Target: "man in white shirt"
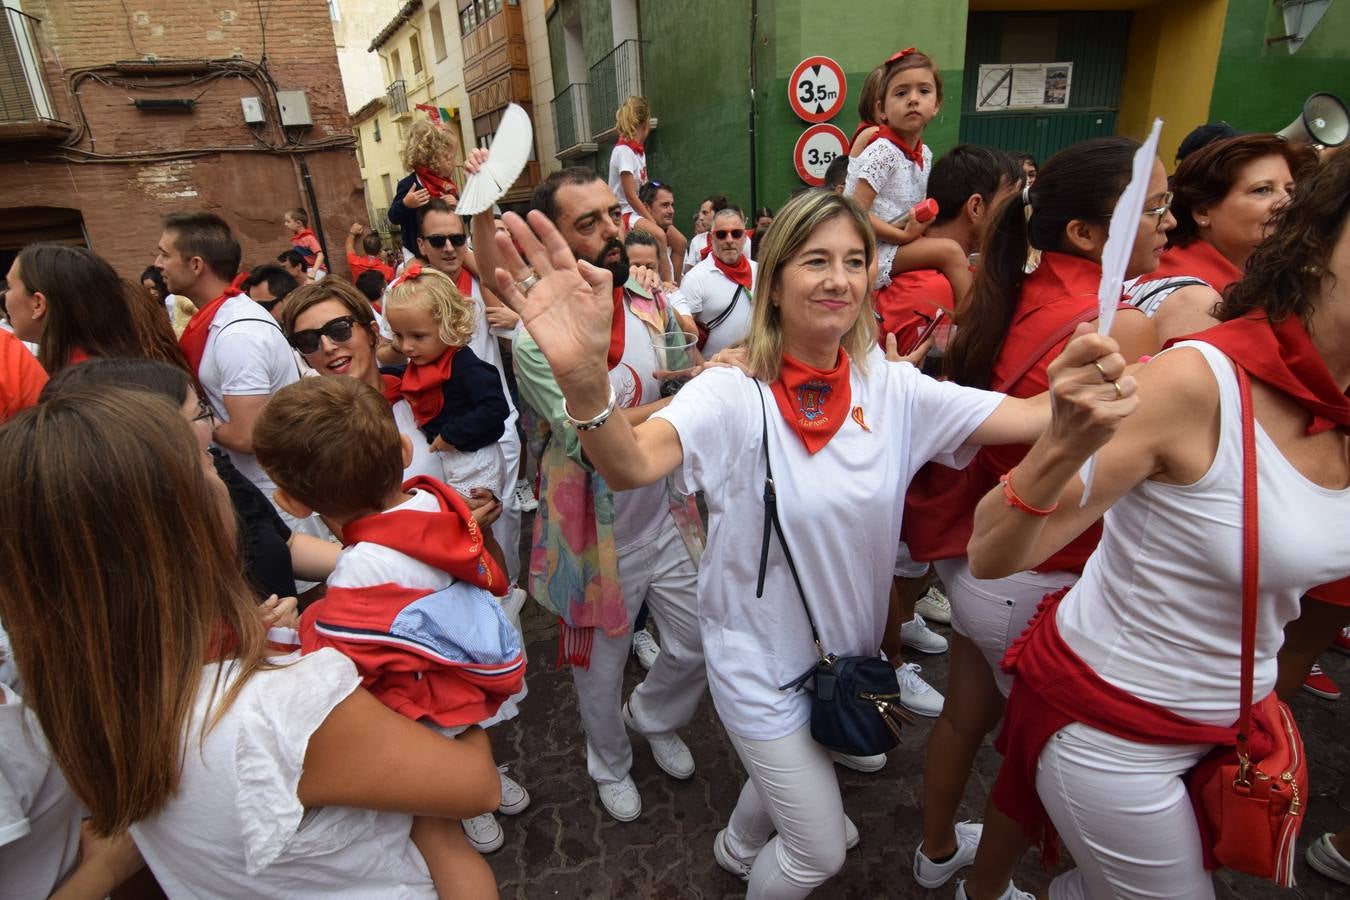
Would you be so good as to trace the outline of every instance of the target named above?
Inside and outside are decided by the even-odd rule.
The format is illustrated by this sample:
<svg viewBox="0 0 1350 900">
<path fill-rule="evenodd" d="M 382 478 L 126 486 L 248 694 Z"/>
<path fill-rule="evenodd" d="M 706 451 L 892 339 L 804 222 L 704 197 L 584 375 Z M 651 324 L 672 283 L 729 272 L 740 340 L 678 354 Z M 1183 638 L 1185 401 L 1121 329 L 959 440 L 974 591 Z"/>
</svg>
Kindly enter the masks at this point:
<svg viewBox="0 0 1350 900">
<path fill-rule="evenodd" d="M 710 231 L 712 252 L 685 275 L 679 291 L 671 300 L 676 309 L 693 317 L 709 334 L 702 351 L 706 358 L 744 338 L 751 325 L 753 284 L 757 266 L 744 251 L 746 228 L 744 214 L 738 207 L 728 206 L 714 214 Z"/>
<path fill-rule="evenodd" d="M 279 326 L 267 311 L 238 289 L 236 279 L 241 257 L 240 246 L 226 222 L 212 213 L 169 214 L 165 216 L 155 264 L 161 269 L 170 290 L 191 300 L 199 308 L 179 341 L 202 386 L 217 421 L 213 441 L 228 454 L 236 468 L 271 500 L 276 487 L 253 456 L 252 439 L 255 420 L 272 394 L 300 377 L 291 350 Z M 278 510 L 294 529 L 296 522 Z"/>
</svg>

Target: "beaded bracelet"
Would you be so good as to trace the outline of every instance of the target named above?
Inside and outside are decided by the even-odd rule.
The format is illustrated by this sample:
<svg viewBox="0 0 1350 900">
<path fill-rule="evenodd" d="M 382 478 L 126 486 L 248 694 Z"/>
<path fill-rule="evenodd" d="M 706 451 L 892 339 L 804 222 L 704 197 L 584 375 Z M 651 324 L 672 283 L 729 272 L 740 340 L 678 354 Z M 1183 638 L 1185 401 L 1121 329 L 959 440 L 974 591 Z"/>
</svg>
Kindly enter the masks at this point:
<svg viewBox="0 0 1350 900">
<path fill-rule="evenodd" d="M 1047 517 L 1055 512 L 1059 506 L 1058 501 L 1048 508 L 1037 508 L 1025 502 L 1014 490 L 1011 483 L 1011 477 L 1016 468 L 1014 467 L 999 479 L 999 483 L 1002 485 L 1005 504 L 1030 515 L 1040 517 Z"/>
</svg>

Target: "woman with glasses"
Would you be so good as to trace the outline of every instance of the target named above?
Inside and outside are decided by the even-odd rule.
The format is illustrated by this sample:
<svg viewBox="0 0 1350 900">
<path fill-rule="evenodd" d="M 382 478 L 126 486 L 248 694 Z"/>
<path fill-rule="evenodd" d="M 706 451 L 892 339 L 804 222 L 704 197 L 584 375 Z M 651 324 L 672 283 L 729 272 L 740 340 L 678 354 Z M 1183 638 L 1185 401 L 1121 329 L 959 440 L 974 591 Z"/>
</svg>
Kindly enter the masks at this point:
<svg viewBox="0 0 1350 900">
<path fill-rule="evenodd" d="M 1215 325 L 1214 311 L 1224 291 L 1241 277 L 1248 259 L 1268 233 L 1273 215 L 1292 195 L 1295 174 L 1304 166 L 1306 153 L 1274 134 L 1251 134 L 1216 141 L 1186 156 L 1171 179 L 1172 207 L 1177 224 L 1168 235 L 1168 246 L 1157 269 L 1141 277 L 1129 292 L 1131 303 L 1153 318 L 1161 342 Z"/>
<path fill-rule="evenodd" d="M 1101 259 L 1110 216 L 1130 177 L 1137 143 L 1120 137 L 1082 141 L 1047 160 L 1034 183 L 993 210 L 981 250 L 981 264 L 969 302 L 961 311 L 948 352 L 949 375 L 958 383 L 1030 398 L 1049 389 L 1048 367 L 1072 337 L 1076 324 L 1097 320 Z M 1042 596 L 1074 582 L 1101 533 L 1098 523 L 1090 526 L 1033 570 L 994 580 L 974 578 L 962 553 L 934 561 L 952 606 L 950 674 L 946 702 L 929 739 L 925 771 L 923 840 L 914 855 L 914 877 L 923 887 L 937 888 L 974 860 L 975 868 L 956 896 L 984 899 L 1030 897 L 1010 885 L 1011 872 L 1027 846 L 1018 828 L 991 808 L 983 826 L 955 820 L 977 749 L 1002 715 L 1011 680 L 997 668 L 1006 650 L 1031 617 Z M 907 522 L 909 529 L 944 529 L 968 535 L 974 504 L 989 486 L 1019 463 L 1029 446 L 984 447 L 953 495 L 944 496 L 948 516 Z M 1126 273 L 1131 278 L 1156 269 L 1173 219 L 1168 211 L 1166 174 L 1160 162 L 1155 162 Z M 1117 315 L 1111 333 L 1129 363 L 1159 348 L 1151 323 L 1141 312 L 1125 306 Z M 1028 247 L 1040 251 L 1040 263 L 1030 274 L 1026 273 Z"/>
</svg>

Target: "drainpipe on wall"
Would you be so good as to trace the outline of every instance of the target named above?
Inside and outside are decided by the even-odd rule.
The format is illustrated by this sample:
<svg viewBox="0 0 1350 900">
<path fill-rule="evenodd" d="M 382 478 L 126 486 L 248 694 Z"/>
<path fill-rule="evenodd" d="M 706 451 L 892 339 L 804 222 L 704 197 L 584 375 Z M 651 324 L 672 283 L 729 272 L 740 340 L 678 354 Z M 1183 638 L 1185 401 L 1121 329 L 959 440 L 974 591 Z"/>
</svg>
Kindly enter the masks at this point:
<svg viewBox="0 0 1350 900">
<path fill-rule="evenodd" d="M 298 159 L 302 179 L 313 217 L 315 235 L 320 245 L 320 249 L 327 261 L 329 273 L 335 271 L 333 267 L 334 263 L 328 253 L 324 233 L 321 214 L 308 165 L 304 157 Z"/>
<path fill-rule="evenodd" d="M 753 216 L 753 210 L 758 209 L 757 194 L 757 137 L 756 128 L 757 124 L 756 97 L 756 58 L 758 7 L 758 0 L 751 0 L 749 61 L 748 68 L 748 77 L 750 103 L 748 125 L 750 155 L 749 160 L 750 200 L 748 209 Z"/>
</svg>

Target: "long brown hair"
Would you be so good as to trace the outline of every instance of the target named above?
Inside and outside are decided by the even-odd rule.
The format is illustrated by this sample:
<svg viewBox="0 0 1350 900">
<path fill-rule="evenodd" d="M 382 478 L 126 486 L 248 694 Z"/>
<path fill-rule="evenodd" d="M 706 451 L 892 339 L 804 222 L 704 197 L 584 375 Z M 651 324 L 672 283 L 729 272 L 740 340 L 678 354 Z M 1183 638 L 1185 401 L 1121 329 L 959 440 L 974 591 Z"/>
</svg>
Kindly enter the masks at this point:
<svg viewBox="0 0 1350 900">
<path fill-rule="evenodd" d="M 86 248 L 50 243 L 37 243 L 26 246 L 17 257 L 19 279 L 30 293 L 43 292 L 49 309 L 39 345 L 39 360 L 52 375 L 67 364 L 76 350 L 95 358 L 137 357 L 155 359 L 188 369 L 163 305 L 153 299 L 141 283 L 121 279 L 109 263 Z"/>
<path fill-rule="evenodd" d="M 1244 278 L 1229 288 L 1215 313 L 1223 322 L 1256 310 L 1263 310 L 1274 323 L 1296 314 L 1308 326 L 1324 287 L 1324 279 L 1335 279 L 1327 269 L 1327 262 L 1350 221 L 1350 151 L 1334 154 L 1310 175 L 1297 183 L 1292 201 L 1275 214 L 1268 237 L 1258 246 L 1248 261 Z"/>
<path fill-rule="evenodd" d="M 1230 193 L 1243 169 L 1250 163 L 1267 157 L 1278 156 L 1284 159 L 1293 176 L 1307 169 L 1307 151 L 1274 134 L 1251 134 L 1237 136 L 1213 142 L 1187 156 L 1180 164 L 1169 183 L 1175 197 L 1171 208 L 1178 224 L 1168 233 L 1168 246 L 1186 247 L 1201 237 L 1194 216 L 1196 211 L 1219 203 Z"/>
<path fill-rule="evenodd" d="M 948 375 L 963 385 L 987 388 L 991 383 L 993 370 L 1020 299 L 1020 289 L 1025 276 L 1029 246 L 1042 251 L 1063 252 L 1066 227 L 1074 220 L 1108 223 L 1117 200 L 1129 181 L 1133 156 L 1140 144 L 1127 138 L 1112 137 L 1082 141 L 1048 159 L 1033 184 L 1019 195 L 1010 196 L 992 211 L 981 249 L 981 263 L 968 301 L 958 309 L 957 328 L 947 352 Z"/>
<path fill-rule="evenodd" d="M 101 387 L 72 390 L 19 414 L 0 430 L 0 567 L 0 610 L 25 687 L 25 694 L 75 795 L 89 810 L 94 831 L 109 835 L 161 810 L 176 791 L 188 742 L 187 725 L 202 685 L 204 663 L 214 658 L 230 658 L 217 672 L 203 734 L 229 706 L 246 680 L 263 665 L 264 634 L 253 597 L 242 575 L 224 516 L 223 487 L 208 481 L 199 449 L 175 402 L 143 391 Z M 222 692 L 222 678 L 234 675 L 233 684 Z"/>
</svg>

